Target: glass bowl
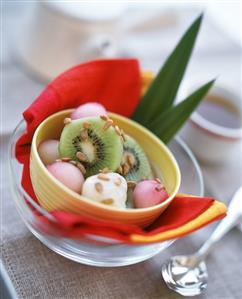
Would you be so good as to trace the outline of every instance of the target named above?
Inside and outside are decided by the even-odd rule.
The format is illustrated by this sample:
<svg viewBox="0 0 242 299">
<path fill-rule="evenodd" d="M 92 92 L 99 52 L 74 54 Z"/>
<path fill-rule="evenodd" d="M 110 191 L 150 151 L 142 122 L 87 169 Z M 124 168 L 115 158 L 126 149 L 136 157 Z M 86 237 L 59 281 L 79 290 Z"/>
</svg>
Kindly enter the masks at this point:
<svg viewBox="0 0 242 299">
<path fill-rule="evenodd" d="M 26 123 L 22 120 L 16 128 L 11 137 L 8 156 L 9 158 L 10 178 L 13 197 L 18 211 L 24 222 L 28 228 L 42 243 L 55 252 L 67 258 L 80 263 L 94 266 L 109 267 L 131 265 L 148 259 L 164 250 L 172 244 L 174 240 L 167 241 L 159 243 L 147 245 L 131 245 L 121 244 L 110 239 L 104 240 L 108 243 L 104 245 L 99 245 L 92 243 L 65 238 L 61 236 L 61 231 L 53 231 L 53 235 L 47 234 L 46 231 L 50 231 L 50 228 L 36 217 L 33 208 L 46 217 L 51 221 L 54 221 L 53 217 L 37 204 L 24 190 L 21 185 L 22 164 L 19 164 L 15 156 L 15 148 L 17 140 L 26 131 Z M 190 150 L 180 138 L 176 138 L 170 143 L 169 147 L 175 156 L 180 168 L 181 174 L 181 186 L 179 192 L 203 196 L 203 180 L 200 168 L 195 158 Z"/>
</svg>

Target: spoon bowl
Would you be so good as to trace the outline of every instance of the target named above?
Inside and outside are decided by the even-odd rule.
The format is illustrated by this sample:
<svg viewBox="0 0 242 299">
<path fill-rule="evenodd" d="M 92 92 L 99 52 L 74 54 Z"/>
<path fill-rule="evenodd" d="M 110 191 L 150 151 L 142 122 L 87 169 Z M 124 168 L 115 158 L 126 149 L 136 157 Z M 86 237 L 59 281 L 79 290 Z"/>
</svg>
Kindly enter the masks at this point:
<svg viewBox="0 0 242 299">
<path fill-rule="evenodd" d="M 207 286 L 208 276 L 206 265 L 204 261 L 206 257 L 215 244 L 226 234 L 235 226 L 241 221 L 242 215 L 241 201 L 242 195 L 242 185 L 235 193 L 229 205 L 227 217 L 224 218 L 216 228 L 209 238 L 202 246 L 197 252 L 191 255 L 185 255 L 175 256 L 162 265 L 161 273 L 166 284 L 169 288 L 184 296 L 195 296 L 201 294 L 205 290 Z"/>
<path fill-rule="evenodd" d="M 190 255 L 192 256 L 176 256 L 167 262 L 162 265 L 162 275 L 166 283 L 169 288 L 184 296 L 195 296 L 201 294 L 207 286 L 207 282 L 208 278 L 207 269 L 205 262 L 203 261 L 194 267 L 197 260 L 196 256 Z"/>
</svg>

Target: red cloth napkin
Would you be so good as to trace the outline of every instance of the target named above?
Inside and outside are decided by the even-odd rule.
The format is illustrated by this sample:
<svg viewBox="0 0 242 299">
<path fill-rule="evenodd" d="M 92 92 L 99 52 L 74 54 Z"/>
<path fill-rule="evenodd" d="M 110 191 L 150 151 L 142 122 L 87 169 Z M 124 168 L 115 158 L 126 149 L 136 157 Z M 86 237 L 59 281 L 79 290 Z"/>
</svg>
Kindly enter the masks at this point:
<svg viewBox="0 0 242 299">
<path fill-rule="evenodd" d="M 27 123 L 27 131 L 18 141 L 16 147 L 16 157 L 23 165 L 22 186 L 30 196 L 38 202 L 32 187 L 29 170 L 29 159 L 31 140 L 35 130 L 42 121 L 50 115 L 61 110 L 76 107 L 83 103 L 90 101 L 96 101 L 101 103 L 110 111 L 115 112 L 128 117 L 132 114 L 140 100 L 141 82 L 141 76 L 138 61 L 134 59 L 118 59 L 114 60 L 103 60 L 90 62 L 79 65 L 65 72 L 51 82 L 41 94 L 23 114 L 23 116 Z M 210 198 L 188 197 L 177 196 L 168 208 L 153 225 L 145 230 L 133 225 L 99 220 L 88 217 L 57 211 L 51 212 L 57 222 L 55 225 L 43 216 L 35 215 L 44 223 L 48 223 L 49 227 L 57 225 L 65 236 L 84 238 L 87 234 L 91 234 L 113 238 L 132 244 L 131 235 L 136 234 L 148 236 L 175 229 L 188 223 L 200 215 L 204 213 L 214 204 L 214 200 Z M 213 214 L 216 216 L 209 218 L 206 224 L 219 218 L 224 216 L 224 212 Z"/>
<path fill-rule="evenodd" d="M 170 205 L 165 211 L 152 225 L 145 229 L 143 229 L 135 225 L 94 219 L 93 218 L 81 215 L 75 215 L 70 213 L 59 211 L 54 211 L 51 213 L 57 221 L 57 225 L 60 226 L 64 235 L 70 237 L 76 237 L 88 234 L 100 235 L 106 237 L 110 237 L 122 241 L 128 242 L 130 239 L 130 235 L 135 233 L 141 235 L 153 235 L 182 226 L 203 213 L 214 203 L 214 199 L 210 198 L 192 197 L 176 196 Z M 46 221 L 50 224 L 49 220 L 41 216 L 42 221 Z"/>
<path fill-rule="evenodd" d="M 21 163 L 26 162 L 24 156 L 29 154 L 31 141 L 33 135 L 35 130 L 42 121 L 49 116 L 54 113 L 65 109 L 74 108 L 84 103 L 91 101 L 99 102 L 104 105 L 107 110 L 129 117 L 134 111 L 140 99 L 141 85 L 141 78 L 138 60 L 134 59 L 113 59 L 109 60 L 101 60 L 84 63 L 70 69 L 62 74 L 52 81 L 26 111 L 23 112 L 23 116 L 27 123 L 27 132 L 18 141 L 16 149 L 16 156 Z"/>
</svg>

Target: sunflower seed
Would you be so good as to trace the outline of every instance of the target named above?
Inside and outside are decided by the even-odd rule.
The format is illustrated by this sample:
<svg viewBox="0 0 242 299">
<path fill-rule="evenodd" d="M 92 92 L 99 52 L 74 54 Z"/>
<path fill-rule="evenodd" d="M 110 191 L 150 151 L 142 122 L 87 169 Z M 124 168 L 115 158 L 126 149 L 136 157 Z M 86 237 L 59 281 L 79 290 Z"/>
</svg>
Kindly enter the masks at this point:
<svg viewBox="0 0 242 299">
<path fill-rule="evenodd" d="M 118 126 L 116 124 L 115 127 L 114 126 L 116 133 L 120 136 L 121 136 L 121 132 Z"/>
<path fill-rule="evenodd" d="M 130 168 L 128 164 L 126 163 L 124 163 L 122 167 L 122 171 L 124 175 L 127 175 L 129 172 Z"/>
<path fill-rule="evenodd" d="M 120 167 L 117 169 L 117 171 L 119 174 L 123 174 L 123 171 L 122 166 L 118 166 Z"/>
<path fill-rule="evenodd" d="M 66 125 L 72 122 L 71 118 L 65 118 L 64 121 L 64 125 Z"/>
<path fill-rule="evenodd" d="M 127 161 L 130 167 L 134 166 L 135 162 L 135 159 L 133 155 L 132 154 L 128 154 L 127 157 Z"/>
<path fill-rule="evenodd" d="M 79 161 L 83 162 L 87 162 L 88 160 L 87 156 L 83 153 L 78 151 L 76 154 L 76 158 L 77 157 Z"/>
<path fill-rule="evenodd" d="M 72 161 L 71 160 L 71 158 L 69 157 L 65 157 L 61 158 L 61 161 L 66 162 Z"/>
<path fill-rule="evenodd" d="M 98 193 L 102 193 L 103 189 L 103 187 L 101 183 L 97 182 L 96 184 L 95 182 L 95 188 Z"/>
<path fill-rule="evenodd" d="M 109 205 L 113 204 L 113 201 L 114 203 L 113 199 L 109 198 L 110 199 L 105 199 L 100 202 L 107 205 Z"/>
<path fill-rule="evenodd" d="M 86 122 L 84 122 L 83 125 L 84 128 L 87 129 L 90 127 L 90 123 Z"/>
<path fill-rule="evenodd" d="M 127 140 L 124 132 L 121 128 L 120 132 L 121 130 L 121 135 L 122 137 L 124 142 L 128 141 Z"/>
<path fill-rule="evenodd" d="M 155 189 L 155 190 L 159 192 L 163 189 L 164 189 L 164 186 L 160 184 L 161 185 L 156 186 Z"/>
<path fill-rule="evenodd" d="M 82 173 L 82 174 L 86 174 L 86 170 L 83 164 L 79 162 L 77 162 L 76 165 Z"/>
<path fill-rule="evenodd" d="M 105 121 L 107 121 L 109 118 L 105 115 L 101 115 L 100 118 Z"/>
<path fill-rule="evenodd" d="M 103 127 L 103 128 L 105 132 L 108 128 L 109 130 L 109 126 L 110 128 L 113 124 L 113 120 L 109 119 L 110 120 L 107 120 Z"/>
<path fill-rule="evenodd" d="M 155 181 L 160 184 L 161 184 L 161 180 L 159 178 L 155 178 Z"/>
<path fill-rule="evenodd" d="M 88 133 L 87 129 L 81 129 L 80 134 L 81 139 L 84 141 L 87 139 L 88 139 Z"/>
<path fill-rule="evenodd" d="M 106 173 L 112 172 L 106 167 L 102 169 L 101 168 L 100 172 L 105 174 Z"/>
<path fill-rule="evenodd" d="M 106 175 L 101 173 L 102 174 L 100 174 L 96 177 L 101 180 L 108 181 L 110 180 Z"/>
<path fill-rule="evenodd" d="M 133 189 L 135 188 L 136 184 L 136 182 L 134 181 L 129 181 L 127 182 L 128 188 Z"/>
<path fill-rule="evenodd" d="M 122 134 L 122 137 L 124 141 L 124 143 L 127 141 L 126 136 L 125 134 Z"/>
<path fill-rule="evenodd" d="M 114 183 L 116 186 L 120 186 L 122 182 L 121 178 L 117 178 Z"/>
</svg>

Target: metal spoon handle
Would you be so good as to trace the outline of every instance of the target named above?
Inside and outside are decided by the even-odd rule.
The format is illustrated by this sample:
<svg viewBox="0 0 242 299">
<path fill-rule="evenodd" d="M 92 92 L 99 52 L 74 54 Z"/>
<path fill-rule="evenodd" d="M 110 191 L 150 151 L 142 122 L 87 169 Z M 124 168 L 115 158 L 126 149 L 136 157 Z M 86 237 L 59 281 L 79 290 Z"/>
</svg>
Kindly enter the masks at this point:
<svg viewBox="0 0 242 299">
<path fill-rule="evenodd" d="M 239 222 L 242 214 L 241 208 L 242 206 L 242 188 L 241 186 L 235 194 L 228 208 L 228 213 L 227 215 L 220 223 L 216 228 L 209 238 L 198 251 L 196 255 L 200 261 L 204 259 L 205 257 L 209 252 L 212 246 L 218 241 L 229 231 Z"/>
<path fill-rule="evenodd" d="M 209 252 L 212 246 L 218 241 L 229 231 L 239 222 L 240 215 L 232 216 L 230 218 L 229 214 L 217 227 L 214 231 L 210 237 L 203 245 L 198 251 L 199 259 L 202 260 L 206 257 Z"/>
</svg>

